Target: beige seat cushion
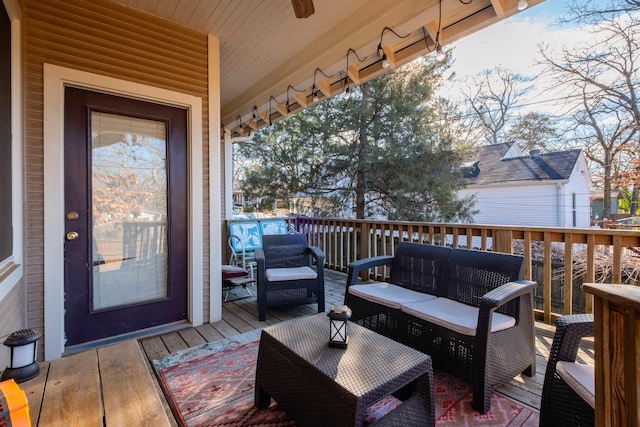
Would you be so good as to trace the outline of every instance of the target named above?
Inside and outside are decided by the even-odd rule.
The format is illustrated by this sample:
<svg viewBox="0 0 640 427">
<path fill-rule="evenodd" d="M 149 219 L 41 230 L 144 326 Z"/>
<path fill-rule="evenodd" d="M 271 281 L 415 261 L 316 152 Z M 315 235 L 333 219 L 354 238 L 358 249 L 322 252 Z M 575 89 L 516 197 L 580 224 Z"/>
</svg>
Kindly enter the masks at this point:
<svg viewBox="0 0 640 427">
<path fill-rule="evenodd" d="M 267 269 L 265 273 L 266 280 L 271 282 L 280 281 L 302 280 L 313 279 L 317 278 L 317 274 L 314 270 L 307 266 L 297 267 L 279 268 Z"/>
<path fill-rule="evenodd" d="M 446 298 L 440 297 L 433 300 L 404 304 L 400 307 L 402 311 L 427 321 L 468 336 L 475 336 L 476 333 L 479 308 L 471 306 Z M 495 332 L 513 327 L 516 322 L 514 318 L 503 314 L 494 312 L 492 318 L 491 332 Z"/>
<path fill-rule="evenodd" d="M 594 366 L 575 362 L 558 361 L 556 367 L 556 371 L 561 378 L 584 400 L 593 408 L 595 409 L 595 379 Z"/>
<path fill-rule="evenodd" d="M 384 282 L 374 282 L 366 284 L 353 285 L 348 288 L 349 293 L 371 302 L 377 303 L 395 309 L 399 309 L 401 305 L 405 303 L 422 301 L 436 298 L 435 296 L 407 289 L 397 285 Z"/>
</svg>

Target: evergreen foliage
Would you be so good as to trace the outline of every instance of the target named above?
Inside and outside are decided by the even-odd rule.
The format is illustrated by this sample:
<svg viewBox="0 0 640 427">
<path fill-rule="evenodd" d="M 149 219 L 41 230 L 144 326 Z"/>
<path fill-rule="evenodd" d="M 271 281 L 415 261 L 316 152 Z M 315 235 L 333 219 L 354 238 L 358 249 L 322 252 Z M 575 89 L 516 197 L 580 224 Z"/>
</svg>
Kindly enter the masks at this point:
<svg viewBox="0 0 640 427">
<path fill-rule="evenodd" d="M 350 97 L 338 96 L 329 99 L 256 132 L 252 140 L 239 145 L 238 154 L 253 161 L 245 174 L 244 191 L 250 197 L 261 197 L 268 203 L 273 203 L 273 199 L 285 200 L 302 196 L 312 198 L 315 204 L 314 215 L 352 217 L 354 209 L 356 219 L 382 215 L 391 220 L 424 221 L 438 221 L 471 220 L 473 200 L 456 200 L 456 192 L 465 185 L 459 168 L 464 152 L 446 130 L 447 124 L 442 122 L 443 114 L 435 107 L 448 104 L 435 102 L 434 91 L 447 64 L 423 59 L 386 74 L 352 89 Z"/>
</svg>

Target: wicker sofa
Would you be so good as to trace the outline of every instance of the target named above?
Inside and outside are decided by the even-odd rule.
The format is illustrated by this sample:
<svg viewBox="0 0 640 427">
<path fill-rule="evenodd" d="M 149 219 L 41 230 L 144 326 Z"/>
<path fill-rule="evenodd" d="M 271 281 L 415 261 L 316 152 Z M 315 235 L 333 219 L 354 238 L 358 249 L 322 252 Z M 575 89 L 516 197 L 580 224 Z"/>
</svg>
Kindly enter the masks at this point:
<svg viewBox="0 0 640 427">
<path fill-rule="evenodd" d="M 534 282 L 522 280 L 524 258 L 516 255 L 470 250 L 407 242 L 400 242 L 394 256 L 379 256 L 353 262 L 349 266 L 345 302 L 352 310 L 352 321 L 429 354 L 434 362 L 434 368 L 447 371 L 471 383 L 473 388 L 473 408 L 484 414 L 490 409 L 490 399 L 493 388 L 522 373 L 532 377 L 536 370 L 533 301 Z M 381 266 L 389 267 L 389 282 L 358 282 L 359 273 Z"/>
</svg>

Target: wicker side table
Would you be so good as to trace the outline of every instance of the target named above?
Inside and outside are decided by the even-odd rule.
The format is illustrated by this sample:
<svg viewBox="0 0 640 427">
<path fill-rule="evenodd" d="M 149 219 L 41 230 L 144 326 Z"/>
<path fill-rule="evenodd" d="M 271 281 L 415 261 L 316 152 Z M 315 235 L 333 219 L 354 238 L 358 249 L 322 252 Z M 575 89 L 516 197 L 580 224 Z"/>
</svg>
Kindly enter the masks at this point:
<svg viewBox="0 0 640 427">
<path fill-rule="evenodd" d="M 262 332 L 259 349 L 256 373 L 255 402 L 259 408 L 269 407 L 271 397 L 293 418 L 298 426 L 361 426 L 365 409 L 392 393 L 405 402 L 401 406 L 380 419 L 376 425 L 435 426 L 433 373 L 430 356 L 426 355 L 353 323 L 349 323 L 349 343 L 347 349 L 330 348 L 328 344 L 329 320 L 324 313 L 297 319 L 266 328 Z"/>
</svg>

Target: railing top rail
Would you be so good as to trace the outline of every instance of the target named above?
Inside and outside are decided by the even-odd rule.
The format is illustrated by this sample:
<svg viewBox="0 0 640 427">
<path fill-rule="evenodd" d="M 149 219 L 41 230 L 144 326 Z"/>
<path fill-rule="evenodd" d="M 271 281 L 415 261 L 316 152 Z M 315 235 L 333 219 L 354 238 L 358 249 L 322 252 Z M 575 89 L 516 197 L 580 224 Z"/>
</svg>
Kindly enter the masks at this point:
<svg viewBox="0 0 640 427">
<path fill-rule="evenodd" d="M 510 225 L 479 224 L 473 223 L 450 223 L 428 222 L 397 221 L 362 219 L 324 218 L 306 217 L 298 217 L 297 221 L 305 223 L 334 222 L 343 222 L 369 224 L 400 225 L 413 226 L 436 227 L 467 228 L 501 230 L 510 230 L 540 232 L 563 233 L 570 232 L 576 234 L 611 235 L 640 236 L 640 230 L 616 229 L 583 228 L 565 227 L 550 227 L 532 226 Z"/>
</svg>

